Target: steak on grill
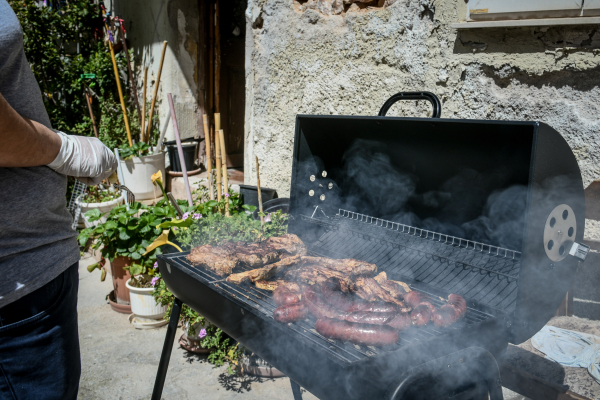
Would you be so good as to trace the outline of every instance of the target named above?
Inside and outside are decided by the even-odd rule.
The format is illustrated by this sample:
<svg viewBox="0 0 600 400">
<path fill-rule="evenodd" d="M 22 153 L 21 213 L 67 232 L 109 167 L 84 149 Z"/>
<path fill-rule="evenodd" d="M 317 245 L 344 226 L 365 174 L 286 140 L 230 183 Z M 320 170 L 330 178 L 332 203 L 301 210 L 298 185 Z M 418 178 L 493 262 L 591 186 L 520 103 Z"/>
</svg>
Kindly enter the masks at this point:
<svg viewBox="0 0 600 400">
<path fill-rule="evenodd" d="M 240 284 L 246 281 L 251 281 L 253 282 L 267 280 L 295 265 L 301 262 L 301 256 L 292 256 L 265 266 L 265 267 L 230 275 L 227 278 L 227 282 Z"/>
<path fill-rule="evenodd" d="M 238 242 L 233 243 L 225 243 L 222 247 L 232 252 L 239 260 L 241 262 L 252 268 L 257 268 L 279 261 L 281 255 L 281 251 L 274 249 L 265 242 L 254 243 Z"/>
<path fill-rule="evenodd" d="M 353 259 L 333 259 L 321 257 L 316 257 L 304 256 L 302 258 L 305 263 L 310 264 L 316 264 L 321 265 L 333 270 L 351 275 L 374 275 L 377 271 L 377 265 Z"/>
<path fill-rule="evenodd" d="M 405 294 L 411 291 L 411 290 L 406 283 L 397 281 L 389 280 L 387 279 L 387 275 L 385 271 L 383 271 L 374 278 L 384 290 L 388 291 L 393 297 L 397 298 L 402 299 Z"/>
<path fill-rule="evenodd" d="M 277 250 L 281 251 L 290 255 L 299 255 L 303 256 L 307 254 L 307 249 L 303 242 L 297 235 L 293 234 L 286 234 L 279 237 L 271 237 L 266 240 L 266 243 L 273 248 Z"/>
<path fill-rule="evenodd" d="M 235 254 L 231 252 L 228 248 L 209 245 L 204 245 L 193 248 L 187 258 L 194 266 L 203 265 L 221 276 L 225 276 L 231 274 L 233 269 L 238 265 L 239 260 Z"/>
<path fill-rule="evenodd" d="M 358 296 L 368 301 L 374 301 L 379 300 L 390 303 L 393 303 L 399 306 L 401 312 L 408 312 L 412 309 L 406 305 L 403 301 L 393 296 L 387 291 L 381 287 L 375 279 L 364 276 L 358 276 L 353 279 L 349 289 Z"/>
</svg>

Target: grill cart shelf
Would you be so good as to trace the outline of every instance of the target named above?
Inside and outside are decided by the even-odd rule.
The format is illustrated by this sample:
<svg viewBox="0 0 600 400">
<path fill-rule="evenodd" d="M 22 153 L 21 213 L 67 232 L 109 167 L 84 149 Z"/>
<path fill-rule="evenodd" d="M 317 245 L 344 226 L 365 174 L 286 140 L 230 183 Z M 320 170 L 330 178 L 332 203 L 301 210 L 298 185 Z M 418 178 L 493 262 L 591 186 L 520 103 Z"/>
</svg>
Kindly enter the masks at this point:
<svg viewBox="0 0 600 400">
<path fill-rule="evenodd" d="M 378 117 L 297 116 L 294 147 L 289 232 L 299 235 L 313 255 L 335 258 L 354 258 L 376 264 L 391 279 L 407 282 L 412 289 L 428 294 L 438 308 L 450 293 L 461 294 L 467 301 L 466 318 L 447 328 L 413 327 L 401 332 L 397 343 L 387 347 L 362 346 L 329 340 L 314 331 L 314 318 L 284 325 L 273 320 L 274 303 L 270 293 L 248 284 L 234 285 L 205 268 L 190 265 L 186 252 L 159 256 L 159 265 L 164 281 L 176 297 L 165 340 L 152 399 L 160 399 L 182 303 L 190 306 L 244 346 L 290 377 L 295 399 L 300 398 L 299 384 L 321 399 L 479 399 L 489 393 L 491 400 L 502 399 L 497 358 L 502 356 L 509 342 L 520 343 L 532 336 L 553 316 L 569 287 L 577 265 L 585 256 L 585 246 L 577 244 L 583 239 L 584 219 L 583 189 L 579 169 L 570 148 L 556 131 L 544 124 L 535 122 L 477 121 L 383 117 L 396 100 L 430 100 L 438 118 L 441 105 L 433 93 L 400 93 L 386 102 Z M 519 219 L 509 234 L 512 247 L 453 234 L 442 217 L 439 231 L 412 225 L 384 210 L 398 198 L 401 187 L 392 180 L 389 191 L 378 192 L 375 201 L 361 188 L 365 179 L 348 172 L 348 154 L 357 142 L 377 147 L 382 160 L 387 160 L 391 176 L 403 177 L 394 171 L 408 171 L 420 193 L 435 190 L 464 169 L 484 175 L 499 166 L 504 175 L 494 175 L 483 191 L 486 196 L 516 185 L 525 189 Z M 469 185 L 455 192 L 465 199 L 472 195 Z M 464 202 L 457 201 L 452 217 L 460 214 Z M 371 171 L 375 181 L 386 171 Z"/>
</svg>

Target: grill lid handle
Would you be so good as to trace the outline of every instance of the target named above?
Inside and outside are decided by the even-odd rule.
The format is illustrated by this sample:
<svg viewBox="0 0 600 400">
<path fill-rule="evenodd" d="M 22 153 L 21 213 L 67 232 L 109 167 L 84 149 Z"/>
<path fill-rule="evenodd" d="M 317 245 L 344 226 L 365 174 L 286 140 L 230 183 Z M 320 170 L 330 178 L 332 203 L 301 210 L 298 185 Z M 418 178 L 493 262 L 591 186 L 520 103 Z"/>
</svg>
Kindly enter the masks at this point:
<svg viewBox="0 0 600 400">
<path fill-rule="evenodd" d="M 385 116 L 387 112 L 392 105 L 398 101 L 415 100 L 427 100 L 432 104 L 433 110 L 432 114 L 432 118 L 440 118 L 441 114 L 441 103 L 439 99 L 434 93 L 428 92 L 422 91 L 424 92 L 400 92 L 390 97 L 384 104 L 379 111 L 378 116 Z"/>
</svg>

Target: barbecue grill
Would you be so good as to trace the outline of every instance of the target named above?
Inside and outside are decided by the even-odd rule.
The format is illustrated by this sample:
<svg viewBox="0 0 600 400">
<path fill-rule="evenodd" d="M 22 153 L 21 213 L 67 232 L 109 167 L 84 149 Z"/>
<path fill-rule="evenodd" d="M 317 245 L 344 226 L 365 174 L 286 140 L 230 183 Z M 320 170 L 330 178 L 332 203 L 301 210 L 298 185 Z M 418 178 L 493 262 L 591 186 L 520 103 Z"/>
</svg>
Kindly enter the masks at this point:
<svg viewBox="0 0 600 400">
<path fill-rule="evenodd" d="M 176 298 L 160 363 L 153 398 L 160 399 L 181 305 L 186 303 L 232 337 L 290 377 L 296 399 L 299 395 L 298 384 L 322 399 L 411 398 L 477 398 L 489 393 L 491 399 L 502 399 L 497 362 L 510 342 L 517 344 L 529 339 L 552 317 L 567 292 L 579 262 L 584 261 L 588 248 L 583 244 L 585 206 L 582 182 L 575 156 L 559 133 L 541 122 L 484 121 L 440 119 L 441 103 L 432 93 L 398 93 L 384 104 L 378 117 L 298 115 L 296 121 L 291 188 L 289 232 L 299 235 L 313 255 L 335 258 L 354 258 L 373 263 L 391 279 L 407 282 L 412 289 L 428 294 L 439 307 L 451 292 L 465 297 L 468 307 L 465 318 L 445 329 L 430 325 L 400 332 L 399 342 L 389 347 L 362 346 L 325 339 L 314 330 L 314 319 L 286 324 L 277 323 L 272 316 L 276 307 L 270 293 L 250 285 L 232 285 L 207 269 L 191 266 L 183 252 L 158 257 L 162 277 Z M 383 117 L 396 100 L 430 100 L 434 109 L 433 118 Z"/>
</svg>

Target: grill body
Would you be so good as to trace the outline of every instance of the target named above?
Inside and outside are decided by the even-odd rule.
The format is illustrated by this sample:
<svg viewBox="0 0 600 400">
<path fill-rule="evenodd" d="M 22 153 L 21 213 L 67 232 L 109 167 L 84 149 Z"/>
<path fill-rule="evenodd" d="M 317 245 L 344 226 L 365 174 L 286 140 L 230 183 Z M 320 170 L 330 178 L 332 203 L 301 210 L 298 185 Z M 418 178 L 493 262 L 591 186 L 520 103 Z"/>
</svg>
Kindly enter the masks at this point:
<svg viewBox="0 0 600 400">
<path fill-rule="evenodd" d="M 568 145 L 558 133 L 543 123 L 374 117 L 297 116 L 294 148 L 289 231 L 300 235 L 312 254 L 336 258 L 355 258 L 374 263 L 392 279 L 408 282 L 414 290 L 426 292 L 439 307 L 450 292 L 460 294 L 467 300 L 468 310 L 465 319 L 444 330 L 430 326 L 401 332 L 398 344 L 383 349 L 328 341 L 314 331 L 314 319 L 288 324 L 276 323 L 271 316 L 275 307 L 270 294 L 249 285 L 231 285 L 204 268 L 194 268 L 185 260 L 186 252 L 159 256 L 159 266 L 166 283 L 175 296 L 321 399 L 377 399 L 395 390 L 401 375 L 435 360 L 453 360 L 462 363 L 482 348 L 496 358 L 501 356 L 510 341 L 517 344 L 529 338 L 551 318 L 568 289 L 578 263 L 572 256 L 551 262 L 545 249 L 544 229 L 551 211 L 566 203 L 575 215 L 574 241 L 582 241 L 584 226 L 584 199 L 579 167 Z M 506 237 L 512 246 L 456 236 L 451 229 L 484 212 L 486 198 L 513 186 L 525 190 L 518 218 Z M 407 185 L 413 187 L 413 197 L 448 190 L 451 194 L 445 212 L 411 202 L 404 189 Z M 432 218 L 439 222 L 439 231 L 405 223 L 407 206 L 423 221 Z M 449 361 L 447 370 L 461 371 L 467 384 L 470 373 Z M 453 376 L 448 385 L 460 386 L 460 377 Z M 468 179 L 452 179 L 466 172 Z"/>
</svg>

